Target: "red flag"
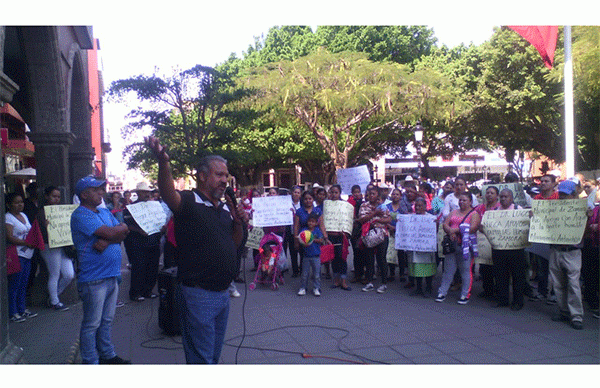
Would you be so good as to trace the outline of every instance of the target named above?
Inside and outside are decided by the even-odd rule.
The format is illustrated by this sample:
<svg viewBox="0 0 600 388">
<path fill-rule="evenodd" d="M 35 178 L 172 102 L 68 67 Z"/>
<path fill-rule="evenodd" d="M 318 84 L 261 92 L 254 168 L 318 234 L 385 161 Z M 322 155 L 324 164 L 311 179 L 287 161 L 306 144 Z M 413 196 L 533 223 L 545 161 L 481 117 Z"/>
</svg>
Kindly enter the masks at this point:
<svg viewBox="0 0 600 388">
<path fill-rule="evenodd" d="M 520 35 L 536 48 L 542 57 L 545 64 L 548 68 L 552 68 L 558 33 L 558 26 L 507 26 Z"/>
</svg>

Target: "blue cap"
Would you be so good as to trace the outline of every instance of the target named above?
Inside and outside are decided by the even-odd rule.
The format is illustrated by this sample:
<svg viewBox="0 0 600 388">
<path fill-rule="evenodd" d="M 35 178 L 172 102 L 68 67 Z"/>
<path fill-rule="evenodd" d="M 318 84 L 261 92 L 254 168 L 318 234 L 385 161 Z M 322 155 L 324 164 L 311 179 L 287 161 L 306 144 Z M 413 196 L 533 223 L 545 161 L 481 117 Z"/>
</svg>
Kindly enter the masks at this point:
<svg viewBox="0 0 600 388">
<path fill-rule="evenodd" d="M 92 176 L 86 176 L 78 181 L 75 187 L 75 194 L 79 196 L 83 191 L 89 188 L 94 187 L 99 187 L 107 183 L 105 182 L 107 181 L 97 179 Z"/>
<path fill-rule="evenodd" d="M 574 182 L 570 180 L 567 180 L 560 182 L 558 186 L 558 191 L 559 193 L 563 193 L 569 195 L 573 195 L 577 190 L 577 184 Z"/>
</svg>

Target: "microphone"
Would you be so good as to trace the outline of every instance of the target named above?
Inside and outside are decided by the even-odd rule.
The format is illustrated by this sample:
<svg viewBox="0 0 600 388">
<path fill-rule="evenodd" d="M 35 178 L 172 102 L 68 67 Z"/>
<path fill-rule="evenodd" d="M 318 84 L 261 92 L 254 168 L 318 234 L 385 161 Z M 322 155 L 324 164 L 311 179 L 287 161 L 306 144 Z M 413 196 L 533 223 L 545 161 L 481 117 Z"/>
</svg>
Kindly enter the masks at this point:
<svg viewBox="0 0 600 388">
<path fill-rule="evenodd" d="M 235 208 L 236 206 L 237 208 L 237 200 L 235 196 L 235 194 L 232 187 L 231 186 L 227 186 L 229 187 L 226 187 L 224 194 L 231 200 Z"/>
</svg>

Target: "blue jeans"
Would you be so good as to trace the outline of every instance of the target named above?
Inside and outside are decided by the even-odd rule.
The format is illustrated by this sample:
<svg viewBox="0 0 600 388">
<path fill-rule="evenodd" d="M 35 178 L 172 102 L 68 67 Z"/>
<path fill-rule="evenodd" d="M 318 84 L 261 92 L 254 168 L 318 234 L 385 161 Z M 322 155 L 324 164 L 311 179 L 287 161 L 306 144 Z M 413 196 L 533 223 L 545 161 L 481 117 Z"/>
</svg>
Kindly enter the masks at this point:
<svg viewBox="0 0 600 388">
<path fill-rule="evenodd" d="M 228 291 L 211 291 L 200 288 L 190 287 L 178 284 L 176 295 L 176 301 L 179 311 L 182 341 L 187 364 L 218 364 L 225 336 L 229 311 L 230 296 Z"/>
<path fill-rule="evenodd" d="M 31 268 L 31 259 L 19 257 L 20 267 L 21 265 L 21 271 L 8 276 L 8 285 L 9 307 L 9 315 L 11 316 L 17 314 L 23 314 L 26 308 L 26 291 Z"/>
<path fill-rule="evenodd" d="M 99 358 L 108 359 L 115 357 L 116 353 L 110 338 L 112 323 L 115 315 L 117 298 L 119 289 L 117 276 L 88 282 L 79 282 L 77 285 L 79 295 L 83 303 L 83 317 L 80 334 L 80 351 L 83 364 L 98 364 Z"/>
<path fill-rule="evenodd" d="M 303 259 L 301 279 L 301 288 L 307 288 L 309 275 L 309 272 L 312 268 L 313 287 L 316 289 L 320 289 L 320 280 L 321 266 L 320 257 L 304 257 Z"/>
</svg>

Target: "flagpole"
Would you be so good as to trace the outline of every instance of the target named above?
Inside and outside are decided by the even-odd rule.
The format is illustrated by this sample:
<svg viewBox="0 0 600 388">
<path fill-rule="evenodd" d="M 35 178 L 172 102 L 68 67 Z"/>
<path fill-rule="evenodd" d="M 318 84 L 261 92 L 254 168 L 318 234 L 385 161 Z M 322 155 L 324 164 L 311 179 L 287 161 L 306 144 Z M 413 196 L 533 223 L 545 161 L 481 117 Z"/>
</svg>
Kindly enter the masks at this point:
<svg viewBox="0 0 600 388">
<path fill-rule="evenodd" d="M 574 159 L 575 144 L 573 102 L 573 68 L 571 50 L 571 26 L 564 26 L 564 42 L 565 54 L 564 77 L 564 94 L 565 116 L 565 151 L 566 169 L 567 177 L 573 177 L 575 173 L 575 157 Z"/>
</svg>

